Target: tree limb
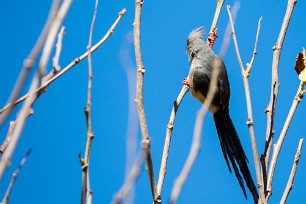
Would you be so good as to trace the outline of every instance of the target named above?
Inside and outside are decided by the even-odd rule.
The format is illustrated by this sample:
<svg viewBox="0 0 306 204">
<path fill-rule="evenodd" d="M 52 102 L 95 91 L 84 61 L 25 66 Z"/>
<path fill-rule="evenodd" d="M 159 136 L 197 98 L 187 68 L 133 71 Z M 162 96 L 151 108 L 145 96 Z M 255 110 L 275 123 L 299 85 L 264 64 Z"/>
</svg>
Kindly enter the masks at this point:
<svg viewBox="0 0 306 204">
<path fill-rule="evenodd" d="M 299 161 L 301 152 L 304 139 L 300 139 L 299 142 L 296 154 L 295 155 L 293 164 L 291 172 L 286 186 L 285 190 L 281 199 L 280 204 L 285 204 L 291 190 L 292 190 L 293 186 L 294 176 L 295 178 L 297 168 L 298 166 Z"/>
<path fill-rule="evenodd" d="M 274 120 L 276 104 L 278 95 L 279 83 L 278 74 L 280 57 L 283 44 L 289 24 L 293 11 L 295 5 L 297 1 L 298 0 L 288 0 L 287 8 L 279 34 L 278 38 L 275 45 L 273 47 L 273 53 L 272 70 L 271 89 L 270 100 L 265 112 L 267 116 L 267 117 L 266 140 L 264 154 L 265 161 L 265 165 L 266 169 L 268 168 L 268 164 L 270 157 L 272 146 L 273 139 L 275 131 L 274 128 Z M 271 189 L 270 183 L 267 187 L 267 188 Z M 264 193 L 267 194 L 267 192 Z"/>
<path fill-rule="evenodd" d="M 243 66 L 242 60 L 240 56 L 237 40 L 235 30 L 230 11 L 230 6 L 227 6 L 227 9 L 229 17 L 231 23 L 233 40 L 235 45 L 236 53 L 240 68 L 243 78 L 245 92 L 248 116 L 247 123 L 250 135 L 252 147 L 254 161 L 256 173 L 256 177 L 259 191 L 259 202 L 264 203 L 265 203 L 263 180 L 261 172 L 259 155 L 258 154 L 258 149 L 257 147 L 255 134 L 253 116 L 252 111 L 252 107 L 250 91 L 248 79 L 248 77 L 250 73 L 250 68 L 248 73 Z M 256 37 L 255 45 L 254 49 L 254 53 L 256 53 L 257 40 L 258 38 Z M 251 67 L 253 63 L 254 59 L 253 61 L 252 59 L 249 65 Z M 255 36 L 258 36 L 260 26 L 259 27 L 258 25 L 257 35 Z M 259 25 L 260 25 L 260 20 L 262 19 L 259 19 Z M 256 57 L 253 54 L 254 58 Z"/>
<path fill-rule="evenodd" d="M 268 201 L 270 196 L 272 195 L 272 182 L 276 165 L 278 157 L 282 147 L 284 141 L 291 122 L 295 112 L 297 108 L 303 97 L 304 91 L 303 87 L 304 85 L 302 81 L 299 86 L 295 97 L 294 98 L 292 105 L 290 109 L 287 117 L 277 142 L 274 144 L 273 149 L 273 153 L 268 174 L 267 187 L 267 193 L 266 200 Z"/>
<path fill-rule="evenodd" d="M 135 17 L 133 25 L 134 27 L 134 41 L 135 51 L 137 70 L 137 79 L 136 92 L 136 96 L 135 100 L 137 108 L 141 131 L 142 135 L 142 141 L 144 152 L 146 159 L 146 168 L 148 175 L 152 194 L 154 203 L 161 203 L 160 195 L 158 195 L 154 175 L 153 166 L 151 154 L 150 149 L 150 140 L 148 132 L 145 113 L 143 101 L 143 85 L 145 69 L 142 62 L 141 52 L 140 45 L 140 27 L 142 11 L 142 6 L 144 2 L 143 0 L 135 0 L 136 7 L 135 12 Z"/>
</svg>

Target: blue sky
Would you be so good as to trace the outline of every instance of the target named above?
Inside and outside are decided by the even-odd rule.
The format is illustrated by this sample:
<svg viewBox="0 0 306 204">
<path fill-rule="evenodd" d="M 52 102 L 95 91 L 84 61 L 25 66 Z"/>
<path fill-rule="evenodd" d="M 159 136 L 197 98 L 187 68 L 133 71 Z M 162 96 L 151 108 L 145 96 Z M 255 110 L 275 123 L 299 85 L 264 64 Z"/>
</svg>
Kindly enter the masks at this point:
<svg viewBox="0 0 306 204">
<path fill-rule="evenodd" d="M 34 115 L 29 118 L 27 122 L 10 167 L 0 184 L 0 196 L 4 195 L 12 173 L 28 149 L 33 147 L 33 151 L 28 159 L 15 184 L 11 197 L 11 203 L 80 203 L 81 171 L 77 155 L 85 150 L 86 134 L 85 117 L 83 111 L 86 104 L 87 90 L 87 60 L 79 64 L 49 87 L 47 91 L 34 105 Z M 128 126 L 128 100 L 129 96 L 127 75 L 119 54 L 123 50 L 131 66 L 135 65 L 133 44 L 127 42 L 127 36 L 131 36 L 132 26 L 134 18 L 134 1 L 100 1 L 93 37 L 93 43 L 97 42 L 110 27 L 121 9 L 126 7 L 127 12 L 108 41 L 92 55 L 94 72 L 92 117 L 95 136 L 93 143 L 90 169 L 94 203 L 110 203 L 114 194 L 120 187 L 124 180 L 126 156 L 126 137 Z M 154 167 L 156 178 L 158 173 L 162 152 L 166 126 L 173 103 L 182 87 L 181 81 L 188 75 L 189 64 L 185 48 L 187 36 L 192 29 L 203 26 L 209 29 L 215 11 L 215 1 L 170 1 L 144 1 L 141 31 L 141 42 L 143 62 L 146 69 L 144 87 L 144 99 Z M 237 17 L 235 26 L 242 59 L 244 64 L 250 61 L 252 55 L 258 19 L 263 16 L 258 46 L 258 52 L 250 78 L 251 93 L 256 136 L 259 152 L 263 152 L 266 123 L 264 111 L 269 101 L 272 55 L 272 47 L 276 42 L 286 7 L 287 1 L 270 1 L 258 2 L 259 1 L 242 2 Z M 51 1 L 28 0 L 16 2 L 4 1 L 0 9 L 2 31 L 0 41 L 1 46 L 0 53 L 1 67 L 0 84 L 0 105 L 4 105 L 14 85 L 24 59 L 30 51 L 42 28 L 47 17 Z M 205 121 L 200 152 L 177 203 L 252 203 L 251 196 L 246 202 L 234 175 L 229 173 L 221 152 L 212 118 L 209 113 Z M 279 74 L 280 86 L 275 121 L 276 137 L 278 137 L 299 84 L 294 68 L 296 55 L 306 44 L 305 10 L 306 4 L 303 0 L 297 2 L 287 34 L 281 56 Z M 174 180 L 180 173 L 190 148 L 196 114 L 201 105 L 187 93 L 178 112 L 173 133 L 166 178 L 162 196 L 164 202 L 169 199 Z M 65 21 L 66 30 L 60 62 L 61 67 L 65 67 L 68 63 L 85 51 L 88 41 L 89 28 L 95 1 L 74 1 Z M 250 162 L 249 166 L 255 180 L 255 173 L 250 140 L 246 123 L 247 116 L 243 84 L 232 41 L 224 60 L 227 67 L 231 88 L 230 113 Z M 271 203 L 278 203 L 287 181 L 291 168 L 299 139 L 306 135 L 304 124 L 305 105 L 303 100 L 298 108 L 289 130 L 276 168 Z M 303 151 L 292 191 L 287 203 L 306 203 L 306 198 L 304 181 L 306 168 L 305 155 Z M 151 196 L 147 176 L 144 167 L 136 184 L 135 203 L 151 203 Z M 235 1 L 226 1 L 218 22 L 219 36 L 214 48 L 215 53 L 219 52 L 228 19 L 225 5 L 233 5 Z M 6 134 L 7 124 L 1 130 L 1 141 Z M 138 140 L 136 144 L 140 144 L 140 131 L 136 131 Z M 14 121 L 17 111 L 15 111 L 10 119 Z"/>
</svg>

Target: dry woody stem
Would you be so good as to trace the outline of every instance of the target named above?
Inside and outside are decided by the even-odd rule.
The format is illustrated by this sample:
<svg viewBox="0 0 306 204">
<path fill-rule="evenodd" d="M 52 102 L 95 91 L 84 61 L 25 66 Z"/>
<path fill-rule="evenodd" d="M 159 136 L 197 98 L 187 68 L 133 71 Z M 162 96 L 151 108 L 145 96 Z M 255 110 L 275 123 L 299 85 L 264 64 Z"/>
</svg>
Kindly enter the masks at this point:
<svg viewBox="0 0 306 204">
<path fill-rule="evenodd" d="M 146 160 L 146 168 L 149 179 L 151 189 L 154 203 L 161 203 L 161 199 L 157 192 L 157 190 L 154 175 L 152 159 L 150 149 L 150 140 L 148 132 L 145 113 L 143 101 L 143 85 L 145 69 L 142 62 L 141 52 L 140 45 L 140 27 L 142 11 L 142 6 L 144 2 L 143 0 L 135 0 L 136 7 L 135 12 L 135 17 L 133 25 L 134 27 L 134 41 L 135 51 L 137 70 L 137 77 L 136 94 L 136 98 L 135 100 L 137 108 L 139 119 L 142 136 L 142 143 Z"/>
<path fill-rule="evenodd" d="M 295 155 L 293 164 L 291 172 L 286 186 L 285 190 L 281 199 L 280 204 L 285 204 L 289 195 L 289 194 L 293 187 L 293 183 L 296 172 L 300 158 L 300 156 L 303 144 L 304 139 L 300 139 L 299 142 L 296 154 Z"/>
<path fill-rule="evenodd" d="M 26 153 L 19 165 L 17 169 L 13 172 L 11 180 L 6 192 L 2 201 L 2 204 L 8 204 L 9 202 L 9 198 L 15 182 L 21 169 L 25 163 L 32 150 L 33 149 L 29 149 Z"/>
<path fill-rule="evenodd" d="M 46 68 L 51 52 L 55 38 L 59 28 L 63 21 L 70 7 L 72 0 L 64 0 L 58 10 L 57 14 L 54 18 L 51 25 L 48 35 L 46 39 L 39 64 L 39 68 L 33 78 L 28 92 L 28 97 L 22 107 L 17 117 L 17 124 L 13 133 L 11 140 L 1 158 L 0 165 L 0 179 L 1 179 L 10 162 L 20 137 L 27 118 L 28 114 L 32 107 L 38 96 L 35 90 L 38 88 L 40 82 L 42 77 L 45 72 Z"/>
<path fill-rule="evenodd" d="M 48 80 L 43 83 L 40 87 L 35 90 L 35 94 L 36 93 L 40 92 L 45 89 L 60 77 L 63 75 L 76 65 L 83 60 L 88 57 L 89 52 L 87 51 L 81 55 L 73 60 L 57 74 L 55 76 Z M 93 46 L 92 47 L 90 51 L 90 53 L 92 53 L 96 51 L 100 46 L 106 42 L 106 41 L 111 35 L 123 16 L 126 12 L 126 10 L 124 7 L 119 13 L 117 18 L 113 24 L 101 40 Z M 14 105 L 16 105 L 23 101 L 29 97 L 29 93 L 26 94 L 15 101 Z M 7 105 L 3 107 L 0 111 L 0 115 L 1 114 L 8 109 L 11 105 L 11 103 L 8 103 Z"/>
<path fill-rule="evenodd" d="M 173 105 L 168 124 L 166 128 L 166 135 L 164 145 L 163 154 L 160 168 L 158 181 L 157 188 L 158 194 L 161 195 L 161 193 L 165 177 L 167 168 L 167 164 L 170 146 L 171 139 L 173 128 L 174 130 L 174 125 L 176 114 L 180 104 L 183 99 L 185 95 L 188 91 L 190 86 L 184 85 L 181 90 L 176 100 Z"/>
<path fill-rule="evenodd" d="M 244 67 L 240 55 L 235 30 L 230 11 L 230 6 L 227 6 L 227 9 L 232 29 L 232 35 L 236 51 L 236 53 L 243 79 L 245 91 L 246 100 L 248 117 L 247 121 L 247 125 L 249 130 L 251 140 L 253 155 L 256 173 L 256 177 L 259 191 L 259 202 L 264 203 L 265 203 L 263 180 L 261 172 L 260 161 L 258 153 L 258 149 L 257 147 L 254 126 L 252 108 L 251 98 L 249 84 L 248 79 L 250 68 L 246 71 Z M 258 24 L 259 24 L 256 37 L 254 49 L 254 53 L 256 53 L 256 49 L 257 45 L 260 26 L 260 22 L 261 18 L 260 17 Z M 251 61 L 248 66 L 248 67 L 252 67 L 252 65 L 254 61 L 255 55 L 253 54 L 253 57 Z"/>
<path fill-rule="evenodd" d="M 85 155 L 84 159 L 80 159 L 81 163 L 82 171 L 82 181 L 81 202 L 82 204 L 86 203 L 87 204 L 91 204 L 92 202 L 92 190 L 90 184 L 89 166 L 90 158 L 90 154 L 92 143 L 94 136 L 94 134 L 92 130 L 91 115 L 92 93 L 92 81 L 93 77 L 92 64 L 91 52 L 90 52 L 92 45 L 92 38 L 95 20 L 96 19 L 98 4 L 98 0 L 96 0 L 91 24 L 90 29 L 88 47 L 87 45 L 88 57 L 88 81 L 87 100 L 87 104 L 84 112 L 85 112 L 86 119 L 87 133 L 87 139 L 86 144 Z"/>
<path fill-rule="evenodd" d="M 88 55 L 89 53 L 88 51 L 76 58 L 68 65 L 49 80 L 45 81 L 37 88 L 34 91 L 30 92 L 30 91 L 26 94 L 17 100 L 15 101 L 14 105 L 16 105 L 21 102 L 29 98 L 30 94 L 36 96 L 36 98 L 33 102 L 29 102 L 30 105 L 26 105 L 29 106 L 34 103 L 38 96 L 41 96 L 41 94 L 45 93 L 44 90 L 51 84 L 80 62 L 80 61 L 84 60 Z M 120 21 L 122 17 L 126 12 L 126 10 L 124 7 L 119 13 L 117 18 L 106 34 L 105 34 L 103 38 L 90 49 L 90 53 L 92 53 L 98 49 L 110 36 L 114 31 L 114 30 Z M 0 180 L 1 178 L 4 170 L 7 166 L 10 161 L 10 157 L 3 157 L 1 158 L 0 169 Z M 13 134 L 11 134 L 9 140 L 6 139 L 2 145 L 3 149 L 3 151 L 6 147 L 11 141 Z M 10 108 L 11 104 L 11 102 L 4 107 L 0 110 L 0 114 L 1 114 L 9 108 Z M 28 116 L 30 111 L 26 111 L 28 112 L 22 114 L 23 118 L 29 117 Z M 18 128 L 18 131 L 20 131 L 23 126 Z M 16 144 L 15 140 L 13 140 L 15 144 L 14 143 L 14 147 Z M 19 137 L 15 139 L 18 141 Z"/>
<path fill-rule="evenodd" d="M 277 142 L 274 144 L 273 149 L 273 153 L 269 170 L 267 185 L 267 201 L 272 194 L 272 182 L 276 165 L 278 158 L 279 155 L 284 141 L 291 122 L 293 118 L 295 112 L 297 108 L 303 97 L 304 91 L 303 87 L 304 85 L 302 81 L 299 86 L 295 97 L 294 98 L 293 102 L 288 114 L 284 125 Z"/>
<path fill-rule="evenodd" d="M 50 30 L 52 24 L 54 19 L 58 12 L 58 9 L 60 5 L 60 1 L 58 0 L 54 0 L 51 7 L 47 20 L 41 33 L 27 58 L 24 60 L 22 70 L 19 76 L 12 92 L 8 101 L 10 101 L 9 102 L 6 109 L 7 111 L 3 113 L 0 117 L 0 126 L 4 123 L 6 119 L 10 114 L 14 108 L 17 103 L 16 102 L 17 99 L 22 90 L 30 72 L 37 58 L 41 52 Z"/>
<path fill-rule="evenodd" d="M 270 100 L 268 105 L 265 111 L 267 116 L 266 140 L 266 145 L 264 154 L 265 164 L 266 168 L 268 168 L 268 164 L 272 147 L 273 138 L 275 130 L 274 129 L 274 120 L 276 104 L 278 95 L 279 83 L 278 74 L 280 57 L 283 44 L 289 24 L 293 11 L 295 5 L 297 1 L 298 0 L 288 0 L 287 8 L 279 34 L 277 41 L 273 48 L 272 74 L 271 87 Z M 267 189 L 271 189 L 271 184 L 272 183 L 268 184 Z M 265 194 L 271 194 L 271 192 L 265 192 Z M 270 195 L 267 195 L 267 200 L 268 200 Z"/>
</svg>

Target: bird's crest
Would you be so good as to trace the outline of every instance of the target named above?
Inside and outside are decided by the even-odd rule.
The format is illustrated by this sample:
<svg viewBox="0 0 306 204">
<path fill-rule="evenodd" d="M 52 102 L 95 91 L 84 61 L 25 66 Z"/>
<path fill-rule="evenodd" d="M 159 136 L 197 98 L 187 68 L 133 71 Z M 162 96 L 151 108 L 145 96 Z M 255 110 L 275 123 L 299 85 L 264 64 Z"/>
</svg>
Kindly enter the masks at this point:
<svg viewBox="0 0 306 204">
<path fill-rule="evenodd" d="M 203 26 L 199 27 L 195 29 L 189 34 L 188 39 L 189 40 L 196 39 L 198 38 L 203 39 L 203 36 L 205 32 L 204 28 L 202 27 Z"/>
</svg>

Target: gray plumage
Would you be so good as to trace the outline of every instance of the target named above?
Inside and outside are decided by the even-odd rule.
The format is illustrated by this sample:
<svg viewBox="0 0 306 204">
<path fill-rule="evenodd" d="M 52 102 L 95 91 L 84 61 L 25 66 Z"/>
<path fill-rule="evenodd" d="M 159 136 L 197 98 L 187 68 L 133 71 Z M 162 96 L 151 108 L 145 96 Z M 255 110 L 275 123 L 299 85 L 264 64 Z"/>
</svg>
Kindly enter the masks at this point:
<svg viewBox="0 0 306 204">
<path fill-rule="evenodd" d="M 190 63 L 190 69 L 188 78 L 191 94 L 203 104 L 206 99 L 214 66 L 219 65 L 219 72 L 217 86 L 218 86 L 218 90 L 213 99 L 210 107 L 208 107 L 213 115 L 218 136 L 223 154 L 224 158 L 231 173 L 231 165 L 234 170 L 236 176 L 246 198 L 247 198 L 243 180 L 244 179 L 249 189 L 253 196 L 254 202 L 258 203 L 258 194 L 255 185 L 248 167 L 248 160 L 246 156 L 235 128 L 230 117 L 229 112 L 230 88 L 226 69 L 222 59 L 216 55 L 212 51 L 203 39 L 203 28 L 199 27 L 191 32 L 188 37 L 186 51 L 187 51 Z"/>
</svg>

